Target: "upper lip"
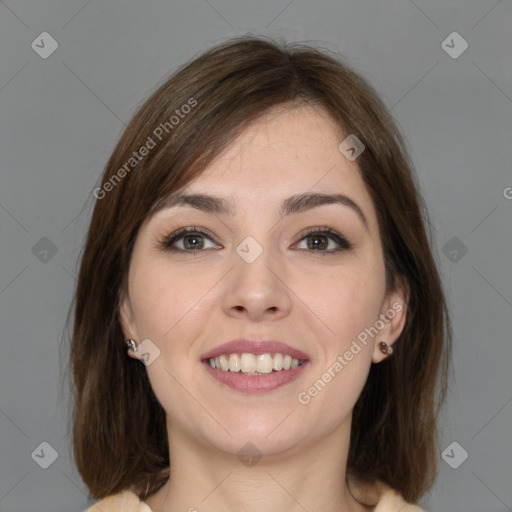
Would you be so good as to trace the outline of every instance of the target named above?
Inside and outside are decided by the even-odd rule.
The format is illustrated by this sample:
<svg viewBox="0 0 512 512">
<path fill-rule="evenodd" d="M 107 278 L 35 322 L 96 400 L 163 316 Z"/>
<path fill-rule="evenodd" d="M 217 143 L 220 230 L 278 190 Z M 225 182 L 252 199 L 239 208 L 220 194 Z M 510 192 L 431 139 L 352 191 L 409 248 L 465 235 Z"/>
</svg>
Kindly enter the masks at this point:
<svg viewBox="0 0 512 512">
<path fill-rule="evenodd" d="M 201 360 L 217 357 L 224 354 L 241 353 L 249 353 L 257 355 L 267 353 L 281 353 L 285 355 L 289 355 L 293 358 L 304 360 L 308 360 L 309 356 L 305 353 L 282 342 L 273 340 L 261 340 L 239 339 L 224 343 L 202 354 Z"/>
</svg>

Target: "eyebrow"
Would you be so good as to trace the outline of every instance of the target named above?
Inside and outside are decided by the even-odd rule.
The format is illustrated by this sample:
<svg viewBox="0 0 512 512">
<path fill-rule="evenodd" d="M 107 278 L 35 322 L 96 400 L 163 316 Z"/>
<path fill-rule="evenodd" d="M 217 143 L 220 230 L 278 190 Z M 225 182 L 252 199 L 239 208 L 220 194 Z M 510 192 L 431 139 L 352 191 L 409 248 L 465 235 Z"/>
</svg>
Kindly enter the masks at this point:
<svg viewBox="0 0 512 512">
<path fill-rule="evenodd" d="M 291 196 L 283 201 L 279 214 L 281 219 L 286 216 L 293 214 L 301 213 L 324 205 L 335 204 L 339 204 L 350 208 L 357 214 L 368 231 L 368 222 L 362 210 L 356 202 L 346 195 L 340 194 L 310 193 L 304 193 Z M 232 202 L 222 198 L 204 194 L 177 194 L 170 196 L 160 204 L 154 213 L 161 210 L 178 206 L 195 208 L 204 212 L 219 215 L 225 215 L 232 216 L 236 215 L 237 210 Z"/>
</svg>

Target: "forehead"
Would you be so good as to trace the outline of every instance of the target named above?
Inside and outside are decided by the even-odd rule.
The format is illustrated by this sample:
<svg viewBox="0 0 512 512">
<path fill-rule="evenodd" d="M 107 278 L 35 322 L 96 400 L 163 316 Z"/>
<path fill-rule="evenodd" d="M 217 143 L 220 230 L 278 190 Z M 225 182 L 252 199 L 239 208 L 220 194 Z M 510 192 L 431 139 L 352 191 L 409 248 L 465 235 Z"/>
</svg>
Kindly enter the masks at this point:
<svg viewBox="0 0 512 512">
<path fill-rule="evenodd" d="M 200 176 L 187 185 L 187 193 L 207 193 L 242 200 L 252 199 L 261 203 L 280 202 L 284 196 L 303 193 L 308 191 L 345 194 L 352 197 L 366 210 L 373 210 L 373 205 L 356 162 L 349 161 L 337 148 L 346 136 L 323 107 L 303 105 L 294 107 L 275 107 L 250 124 L 210 164 Z"/>
<path fill-rule="evenodd" d="M 332 159 L 333 153 L 339 161 L 341 156 L 336 149 L 343 138 L 343 132 L 323 107 L 310 105 L 296 105 L 294 106 L 276 106 L 266 112 L 247 126 L 235 140 L 231 142 L 209 167 L 211 175 L 218 168 L 228 165 L 235 168 L 239 163 L 253 167 L 267 167 L 275 168 L 283 165 L 292 172 L 294 168 L 293 164 L 305 164 Z"/>
</svg>

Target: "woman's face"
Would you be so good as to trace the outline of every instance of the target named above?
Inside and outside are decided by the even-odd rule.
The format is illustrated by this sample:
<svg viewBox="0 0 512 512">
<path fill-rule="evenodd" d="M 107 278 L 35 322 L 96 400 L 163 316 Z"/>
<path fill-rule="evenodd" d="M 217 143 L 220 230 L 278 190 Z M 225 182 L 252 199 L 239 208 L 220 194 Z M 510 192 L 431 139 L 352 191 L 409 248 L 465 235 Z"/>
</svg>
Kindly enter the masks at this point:
<svg viewBox="0 0 512 512">
<path fill-rule="evenodd" d="M 349 432 L 352 409 L 366 381 L 371 364 L 387 357 L 378 350 L 378 341 L 393 342 L 399 335 L 406 317 L 402 294 L 386 295 L 383 256 L 374 206 L 357 169 L 357 160 L 351 163 L 338 149 L 343 137 L 324 110 L 304 106 L 293 109 L 274 109 L 244 131 L 197 179 L 179 193 L 206 196 L 210 198 L 171 201 L 143 225 L 136 239 L 129 272 L 128 293 L 122 300 L 121 319 L 125 336 L 145 343 L 143 352 L 150 353 L 146 367 L 153 390 L 167 414 L 168 427 L 206 445 L 235 454 L 249 441 L 263 454 L 300 450 L 337 432 Z M 341 195 L 341 201 L 330 201 L 312 194 Z M 217 355 L 220 369 L 212 367 L 208 355 Z M 234 340 L 246 340 L 226 347 L 220 346 Z M 184 227 L 191 231 L 171 236 Z M 250 375 L 256 368 L 262 375 Z"/>
</svg>

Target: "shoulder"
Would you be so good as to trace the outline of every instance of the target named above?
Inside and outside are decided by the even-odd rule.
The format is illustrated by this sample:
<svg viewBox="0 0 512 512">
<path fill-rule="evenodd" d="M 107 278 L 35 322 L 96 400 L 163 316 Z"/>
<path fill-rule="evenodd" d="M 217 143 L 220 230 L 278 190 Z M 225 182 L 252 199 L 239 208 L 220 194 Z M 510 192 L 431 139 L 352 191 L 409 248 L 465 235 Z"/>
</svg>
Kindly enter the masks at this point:
<svg viewBox="0 0 512 512">
<path fill-rule="evenodd" d="M 85 512 L 152 512 L 148 505 L 143 502 L 141 502 L 137 495 L 131 491 L 125 490 L 118 494 L 107 496 L 97 503 L 88 508 Z"/>
<path fill-rule="evenodd" d="M 362 482 L 350 476 L 348 480 L 350 489 L 355 499 L 364 505 L 368 507 L 370 512 L 395 512 L 399 510 L 401 512 L 425 512 L 423 509 L 416 505 L 406 502 L 400 493 L 396 490 L 392 488 L 382 481 L 368 482 Z"/>
<path fill-rule="evenodd" d="M 394 512 L 399 510 L 401 512 L 426 512 L 418 506 L 413 504 L 407 503 L 399 493 L 393 489 L 388 487 L 386 490 L 384 490 L 376 506 L 375 507 L 374 512 Z"/>
<path fill-rule="evenodd" d="M 396 512 L 398 509 L 401 512 L 426 512 L 418 506 L 406 502 L 398 492 L 379 480 L 371 485 L 359 483 L 351 481 L 351 490 L 355 498 L 361 503 L 371 507 L 371 512 Z M 86 510 L 85 512 L 152 512 L 149 506 L 140 500 L 136 494 L 127 490 L 120 493 L 106 497 Z"/>
</svg>

